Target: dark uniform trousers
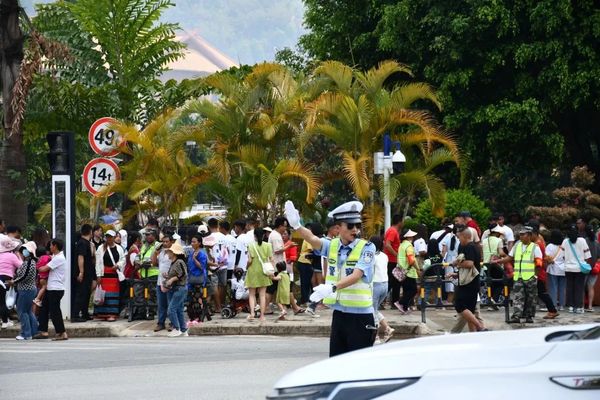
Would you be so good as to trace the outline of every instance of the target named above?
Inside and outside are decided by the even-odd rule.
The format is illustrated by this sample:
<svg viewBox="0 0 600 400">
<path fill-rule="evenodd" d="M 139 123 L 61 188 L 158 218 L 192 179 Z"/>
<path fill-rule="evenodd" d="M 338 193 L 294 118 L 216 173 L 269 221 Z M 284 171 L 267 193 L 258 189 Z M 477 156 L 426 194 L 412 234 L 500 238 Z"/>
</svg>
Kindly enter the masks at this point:
<svg viewBox="0 0 600 400">
<path fill-rule="evenodd" d="M 374 317 L 373 313 L 363 314 L 346 313 L 336 310 L 334 310 L 331 328 L 330 345 L 330 357 L 372 346 L 376 336 Z"/>
</svg>

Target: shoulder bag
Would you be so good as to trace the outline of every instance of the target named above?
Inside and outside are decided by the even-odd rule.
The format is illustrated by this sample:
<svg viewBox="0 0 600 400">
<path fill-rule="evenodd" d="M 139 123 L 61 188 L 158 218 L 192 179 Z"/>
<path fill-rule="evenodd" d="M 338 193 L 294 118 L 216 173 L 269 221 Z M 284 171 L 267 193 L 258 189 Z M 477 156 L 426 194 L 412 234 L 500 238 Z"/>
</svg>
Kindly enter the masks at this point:
<svg viewBox="0 0 600 400">
<path fill-rule="evenodd" d="M 572 241 L 568 240 L 571 250 L 573 253 L 580 267 L 582 273 L 584 274 L 588 274 L 591 272 L 592 268 L 587 262 L 584 262 L 580 261 L 574 247 L 571 242 Z"/>
<path fill-rule="evenodd" d="M 272 263 L 267 261 L 268 262 L 263 261 L 260 255 L 260 253 L 257 245 L 255 243 L 255 248 L 259 261 L 261 264 L 263 272 L 266 275 L 273 275 L 275 271 L 275 269 Z"/>
</svg>

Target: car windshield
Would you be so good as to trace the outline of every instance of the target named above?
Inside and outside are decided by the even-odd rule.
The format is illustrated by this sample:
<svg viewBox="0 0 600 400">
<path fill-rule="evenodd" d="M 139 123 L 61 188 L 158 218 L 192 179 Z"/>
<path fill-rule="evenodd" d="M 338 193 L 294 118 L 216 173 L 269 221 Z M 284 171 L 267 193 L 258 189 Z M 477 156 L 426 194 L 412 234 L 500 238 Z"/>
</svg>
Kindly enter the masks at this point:
<svg viewBox="0 0 600 400">
<path fill-rule="evenodd" d="M 600 338 L 600 325 L 591 328 L 579 331 L 563 331 L 555 332 L 551 334 L 546 337 L 546 341 L 550 342 L 561 341 L 591 340 Z"/>
</svg>

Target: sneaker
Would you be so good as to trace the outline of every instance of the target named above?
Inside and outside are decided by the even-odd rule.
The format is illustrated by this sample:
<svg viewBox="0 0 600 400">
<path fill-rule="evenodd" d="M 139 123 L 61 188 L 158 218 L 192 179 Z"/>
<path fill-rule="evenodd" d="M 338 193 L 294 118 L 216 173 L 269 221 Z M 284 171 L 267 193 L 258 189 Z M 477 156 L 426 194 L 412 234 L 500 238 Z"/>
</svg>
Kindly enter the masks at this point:
<svg viewBox="0 0 600 400">
<path fill-rule="evenodd" d="M 311 314 L 309 315 L 315 316 L 316 314 L 315 310 L 313 309 L 309 306 L 309 307 L 305 309 L 306 313 Z"/>
<path fill-rule="evenodd" d="M 182 335 L 182 332 L 177 329 L 174 329 L 166 336 L 171 337 L 177 337 Z"/>
<path fill-rule="evenodd" d="M 549 312 L 542 318 L 545 319 L 554 319 L 560 314 L 557 312 Z"/>
<path fill-rule="evenodd" d="M 584 314 L 584 309 L 582 308 L 578 308 L 573 311 L 577 314 Z"/>
<path fill-rule="evenodd" d="M 533 318 L 529 317 L 527 317 L 525 321 L 527 323 L 534 323 L 534 322 Z"/>
<path fill-rule="evenodd" d="M 388 328 L 385 332 L 385 333 L 383 337 L 383 342 L 386 343 L 393 337 L 393 333 L 395 332 L 395 329 L 391 328 Z"/>
<path fill-rule="evenodd" d="M 568 306 L 568 312 L 570 313 L 574 313 L 574 309 L 571 305 L 569 308 Z"/>
<path fill-rule="evenodd" d="M 547 312 L 549 310 L 545 307 L 542 307 L 538 309 L 543 312 Z"/>
<path fill-rule="evenodd" d="M 516 317 L 513 317 L 509 319 L 508 323 L 520 323 L 520 318 Z"/>
<path fill-rule="evenodd" d="M 19 341 L 26 340 L 26 338 L 21 335 L 19 335 L 14 338 Z"/>
<path fill-rule="evenodd" d="M 586 308 L 585 311 L 588 312 L 594 312 L 594 309 L 590 307 L 591 308 Z"/>
<path fill-rule="evenodd" d="M 558 309 L 558 311 L 564 311 L 564 307 L 563 306 L 559 306 Z"/>
<path fill-rule="evenodd" d="M 6 328 L 14 326 L 14 323 L 13 322 L 9 320 L 9 321 L 5 323 L 3 322 L 1 326 L 3 328 L 1 329 L 6 329 Z"/>
<path fill-rule="evenodd" d="M 189 334 L 187 329 L 186 331 L 182 332 L 182 335 L 181 336 L 185 337 L 189 337 Z"/>
<path fill-rule="evenodd" d="M 394 303 L 394 306 L 399 310 L 402 315 L 406 314 L 406 312 L 401 304 L 398 301 Z"/>
</svg>

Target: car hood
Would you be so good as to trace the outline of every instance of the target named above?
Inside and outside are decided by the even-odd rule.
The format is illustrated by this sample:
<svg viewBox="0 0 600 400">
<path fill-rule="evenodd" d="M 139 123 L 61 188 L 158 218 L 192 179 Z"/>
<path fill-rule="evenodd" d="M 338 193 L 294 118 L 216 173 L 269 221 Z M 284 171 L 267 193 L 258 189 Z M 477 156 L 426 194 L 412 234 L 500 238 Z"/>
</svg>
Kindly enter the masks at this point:
<svg viewBox="0 0 600 400">
<path fill-rule="evenodd" d="M 504 368 L 528 365 L 544 357 L 556 345 L 545 341 L 545 337 L 550 333 L 562 330 L 579 330 L 574 326 L 559 327 L 473 333 L 437 336 L 399 341 L 341 355 L 303 367 L 283 377 L 276 383 L 275 388 L 291 387 L 333 382 L 343 382 L 365 380 L 419 377 L 433 370 L 455 369 Z"/>
</svg>

